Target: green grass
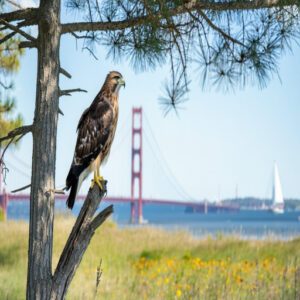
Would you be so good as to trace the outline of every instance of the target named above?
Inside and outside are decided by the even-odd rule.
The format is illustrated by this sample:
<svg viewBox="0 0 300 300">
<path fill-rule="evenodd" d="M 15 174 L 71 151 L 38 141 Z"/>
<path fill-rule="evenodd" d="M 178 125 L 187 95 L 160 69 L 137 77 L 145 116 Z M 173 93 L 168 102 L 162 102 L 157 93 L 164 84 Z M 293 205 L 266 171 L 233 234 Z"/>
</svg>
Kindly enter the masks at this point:
<svg viewBox="0 0 300 300">
<path fill-rule="evenodd" d="M 300 239 L 287 242 L 275 241 L 244 241 L 234 237 L 221 237 L 217 239 L 207 238 L 203 240 L 196 240 L 184 232 L 169 233 L 162 230 L 144 227 L 131 229 L 119 229 L 113 222 L 106 222 L 95 234 L 70 287 L 67 299 L 114 299 L 118 300 L 153 299 L 287 299 L 295 299 L 295 295 L 300 295 L 300 290 L 295 289 L 300 283 Z M 28 222 L 0 222 L 0 299 L 25 299 L 27 258 Z M 53 269 L 55 266 L 74 221 L 73 217 L 58 217 L 55 223 Z M 97 267 L 101 259 L 103 272 L 96 296 L 95 291 Z"/>
<path fill-rule="evenodd" d="M 5 215 L 3 210 L 0 206 L 0 222 L 5 220 Z"/>
</svg>

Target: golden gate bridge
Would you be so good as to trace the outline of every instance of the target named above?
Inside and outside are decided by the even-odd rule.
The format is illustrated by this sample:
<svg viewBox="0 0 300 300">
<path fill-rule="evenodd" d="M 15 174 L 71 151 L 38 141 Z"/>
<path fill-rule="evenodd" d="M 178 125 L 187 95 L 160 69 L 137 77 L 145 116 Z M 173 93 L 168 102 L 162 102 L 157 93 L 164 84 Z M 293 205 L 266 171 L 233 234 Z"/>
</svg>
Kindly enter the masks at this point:
<svg viewBox="0 0 300 300">
<path fill-rule="evenodd" d="M 189 212 L 196 212 L 201 213 L 214 212 L 235 211 L 239 209 L 238 207 L 230 205 L 225 205 L 221 203 L 213 203 L 206 201 L 198 201 L 189 196 L 186 192 L 178 191 L 185 200 L 160 199 L 158 198 L 145 198 L 142 193 L 143 187 L 143 111 L 141 107 L 132 109 L 131 143 L 131 193 L 130 197 L 118 196 L 107 196 L 103 201 L 115 203 L 127 203 L 131 205 L 130 214 L 130 222 L 140 224 L 144 223 L 143 212 L 143 205 L 151 203 L 166 205 L 178 205 L 185 206 Z M 29 194 L 19 193 L 9 193 L 2 186 L 2 173 L 0 169 L 0 205 L 6 217 L 8 204 L 13 201 L 29 201 L 30 197 Z M 61 200 L 66 201 L 67 195 L 56 195 L 54 200 Z M 19 168 L 14 165 L 11 166 L 22 175 L 28 177 L 28 175 Z M 19 165 L 29 166 L 17 157 L 15 157 Z M 84 195 L 78 195 L 76 200 L 84 200 L 86 196 Z M 177 182 L 174 186 L 178 189 Z M 154 138 L 152 131 L 151 133 L 152 137 Z M 170 168 L 168 168 L 170 173 Z"/>
</svg>

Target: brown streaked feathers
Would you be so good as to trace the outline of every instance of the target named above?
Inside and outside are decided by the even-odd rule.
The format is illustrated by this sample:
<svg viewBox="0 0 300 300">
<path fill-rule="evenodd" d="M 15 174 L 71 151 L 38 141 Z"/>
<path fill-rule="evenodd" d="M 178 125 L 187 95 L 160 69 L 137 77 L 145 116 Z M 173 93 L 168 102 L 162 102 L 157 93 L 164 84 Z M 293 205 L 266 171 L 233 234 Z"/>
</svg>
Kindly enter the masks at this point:
<svg viewBox="0 0 300 300">
<path fill-rule="evenodd" d="M 122 75 L 118 72 L 113 71 L 108 74 L 103 86 L 90 106 L 83 113 L 79 121 L 77 129 L 78 134 L 73 161 L 66 180 L 66 188 L 67 190 L 71 189 L 67 202 L 68 207 L 72 208 L 78 191 L 82 182 L 94 168 L 93 164 L 98 164 L 98 167 L 108 156 L 116 130 L 118 117 L 118 96 L 119 88 L 118 79 L 122 79 Z"/>
</svg>

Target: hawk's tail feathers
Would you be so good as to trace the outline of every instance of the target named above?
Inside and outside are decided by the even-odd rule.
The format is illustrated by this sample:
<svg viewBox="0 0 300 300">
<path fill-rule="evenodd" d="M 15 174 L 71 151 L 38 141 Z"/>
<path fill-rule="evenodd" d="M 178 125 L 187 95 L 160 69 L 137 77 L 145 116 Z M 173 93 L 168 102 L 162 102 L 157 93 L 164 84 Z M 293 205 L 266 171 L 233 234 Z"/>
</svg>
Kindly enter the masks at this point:
<svg viewBox="0 0 300 300">
<path fill-rule="evenodd" d="M 74 205 L 75 200 L 77 193 L 78 183 L 78 179 L 76 180 L 74 180 L 71 187 L 71 191 L 70 192 L 66 203 L 68 207 L 68 208 L 72 209 Z"/>
</svg>

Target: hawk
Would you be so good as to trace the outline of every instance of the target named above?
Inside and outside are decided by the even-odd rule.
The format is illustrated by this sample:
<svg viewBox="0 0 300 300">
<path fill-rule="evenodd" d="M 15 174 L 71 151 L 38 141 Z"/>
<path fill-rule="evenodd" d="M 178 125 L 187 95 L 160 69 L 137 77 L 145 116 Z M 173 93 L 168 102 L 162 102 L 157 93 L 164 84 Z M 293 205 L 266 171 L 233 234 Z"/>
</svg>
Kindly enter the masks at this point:
<svg viewBox="0 0 300 300">
<path fill-rule="evenodd" d="M 79 121 L 77 129 L 78 135 L 73 159 L 66 181 L 66 190 L 71 190 L 67 200 L 67 206 L 71 209 L 73 208 L 76 196 L 82 183 L 92 171 L 94 173 L 91 188 L 96 184 L 103 190 L 102 184 L 103 178 L 100 174 L 100 166 L 108 157 L 115 133 L 118 119 L 118 98 L 120 88 L 126 84 L 120 72 L 113 71 L 108 74 L 102 87 L 92 103 L 83 113 Z"/>
</svg>

